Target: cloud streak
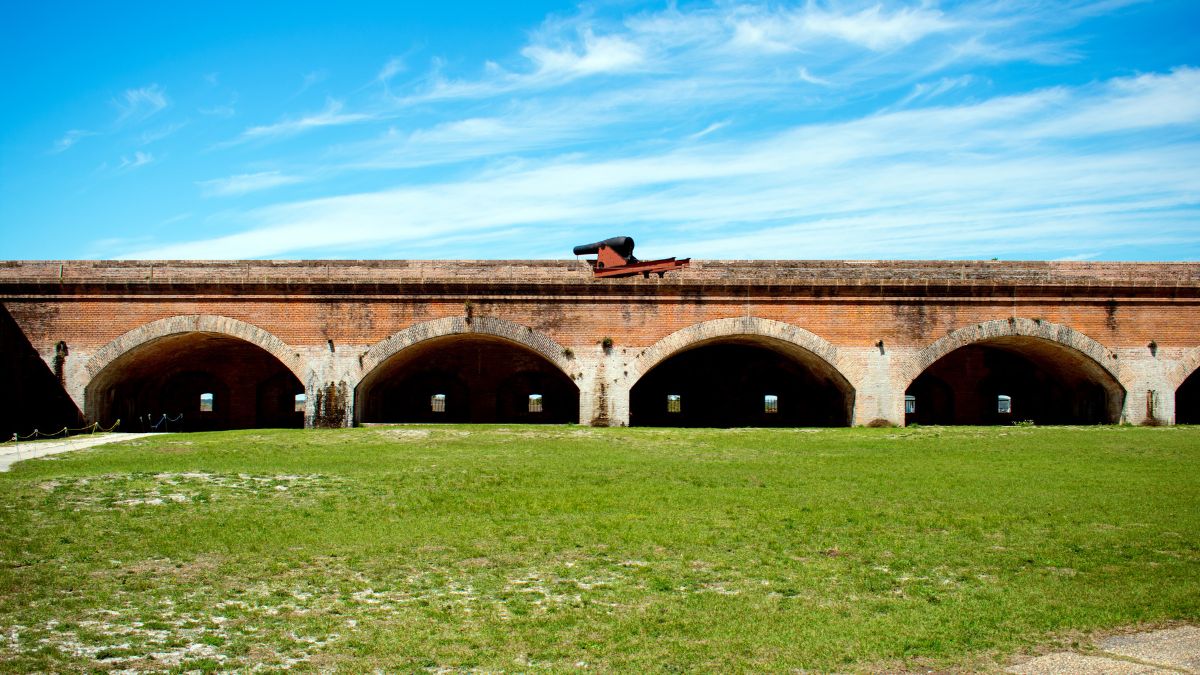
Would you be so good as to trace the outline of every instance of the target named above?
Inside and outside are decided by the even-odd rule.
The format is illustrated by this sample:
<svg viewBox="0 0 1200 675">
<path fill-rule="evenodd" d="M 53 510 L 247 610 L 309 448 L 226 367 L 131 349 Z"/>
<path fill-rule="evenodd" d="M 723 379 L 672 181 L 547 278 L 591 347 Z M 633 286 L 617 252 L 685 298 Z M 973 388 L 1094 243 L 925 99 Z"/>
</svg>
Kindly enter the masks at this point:
<svg viewBox="0 0 1200 675">
<path fill-rule="evenodd" d="M 342 112 L 345 104 L 334 99 L 328 99 L 323 110 L 293 119 L 288 119 L 272 124 L 249 127 L 235 140 L 225 145 L 292 136 L 320 128 L 362 123 L 372 120 L 376 116 L 365 113 L 356 113 Z"/>
<path fill-rule="evenodd" d="M 113 104 L 118 110 L 118 123 L 131 122 L 143 122 L 169 106 L 169 100 L 161 87 L 155 83 L 141 88 L 128 89 L 119 97 L 113 99 Z"/>
<path fill-rule="evenodd" d="M 277 171 L 268 171 L 248 174 L 240 174 L 224 178 L 201 181 L 197 183 L 205 195 L 221 197 L 236 196 L 257 192 L 281 186 L 303 182 L 305 179 L 299 176 L 287 175 Z"/>
<path fill-rule="evenodd" d="M 79 129 L 72 129 L 67 132 L 59 139 L 54 144 L 52 151 L 58 153 L 66 151 L 85 138 L 96 135 L 96 132 Z"/>
<path fill-rule="evenodd" d="M 117 167 L 117 170 L 132 170 L 149 164 L 155 161 L 154 157 L 151 153 L 140 151 L 135 151 L 132 156 L 122 156 L 120 162 Z"/>
<path fill-rule="evenodd" d="M 484 236 L 535 228 L 541 241 L 571 241 L 582 226 L 604 232 L 629 231 L 651 245 L 687 240 L 685 255 L 724 257 L 930 257 L 1011 257 L 1026 254 L 1072 256 L 1085 241 L 1088 253 L 1156 243 L 1170 245 L 1194 241 L 1194 212 L 1200 201 L 1200 176 L 1194 169 L 1200 154 L 1200 69 L 1181 68 L 1072 88 L 1059 87 L 972 102 L 863 115 L 848 121 L 793 125 L 750 138 L 705 134 L 651 152 L 563 155 L 482 168 L 456 179 L 270 206 L 241 214 L 249 229 L 220 238 L 142 249 L 131 256 L 199 258 L 237 254 L 253 258 L 318 252 L 324 255 L 349 247 L 420 247 L 430 236 Z M 440 130 L 449 137 L 505 135 L 502 122 L 473 120 Z M 1135 225 L 1149 212 L 1156 213 L 1153 233 Z M 1184 139 L 1147 133 L 1178 128 Z"/>
</svg>

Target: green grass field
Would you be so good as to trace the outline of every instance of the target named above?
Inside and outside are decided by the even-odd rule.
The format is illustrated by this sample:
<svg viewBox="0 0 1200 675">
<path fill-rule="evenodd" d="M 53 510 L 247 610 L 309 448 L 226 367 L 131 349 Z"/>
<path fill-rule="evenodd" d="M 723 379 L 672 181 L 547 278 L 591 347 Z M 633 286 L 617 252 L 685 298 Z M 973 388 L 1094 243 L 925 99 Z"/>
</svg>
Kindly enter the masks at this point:
<svg viewBox="0 0 1200 675">
<path fill-rule="evenodd" d="M 498 426 L 408 426 L 325 431 L 253 431 L 161 436 L 18 464 L 0 479 L 0 668 L 6 671 L 299 669 L 310 670 L 695 671 L 859 670 L 916 668 L 994 669 L 1015 653 L 1070 635 L 1122 626 L 1200 619 L 1200 428 L 942 428 L 799 430 L 681 430 Z"/>
</svg>

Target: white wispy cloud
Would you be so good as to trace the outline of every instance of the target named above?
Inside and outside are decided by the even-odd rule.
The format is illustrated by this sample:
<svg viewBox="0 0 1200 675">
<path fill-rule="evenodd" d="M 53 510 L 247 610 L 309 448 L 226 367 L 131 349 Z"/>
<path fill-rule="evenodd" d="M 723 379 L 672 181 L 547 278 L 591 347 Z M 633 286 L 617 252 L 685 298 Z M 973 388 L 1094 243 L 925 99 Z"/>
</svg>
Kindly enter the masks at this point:
<svg viewBox="0 0 1200 675">
<path fill-rule="evenodd" d="M 556 48 L 545 44 L 533 44 L 523 48 L 522 53 L 535 67 L 535 76 L 560 76 L 573 77 L 626 71 L 637 67 L 642 64 L 644 57 L 640 45 L 619 36 L 597 36 L 589 29 L 583 29 L 578 44 L 561 46 Z"/>
<path fill-rule="evenodd" d="M 365 122 L 376 118 L 373 114 L 342 112 L 344 105 L 340 100 L 328 99 L 324 110 L 293 119 L 288 119 L 272 124 L 249 127 L 236 139 L 229 143 L 235 143 L 289 136 L 324 127 L 332 127 Z"/>
<path fill-rule="evenodd" d="M 285 185 L 298 183 L 304 181 L 304 177 L 284 174 L 278 171 L 269 171 L 247 174 L 241 174 L 227 177 L 196 182 L 206 196 L 237 196 Z"/>
<path fill-rule="evenodd" d="M 817 85 L 825 86 L 829 86 L 833 84 L 830 80 L 818 77 L 810 73 L 808 69 L 802 66 L 797 68 L 797 75 L 802 81 Z"/>
<path fill-rule="evenodd" d="M 853 13 L 810 3 L 796 9 L 769 9 L 742 6 L 727 19 L 734 28 L 731 42 L 736 46 L 764 50 L 770 52 L 792 51 L 823 39 L 836 39 L 879 52 L 906 46 L 933 34 L 949 31 L 956 26 L 939 11 L 925 6 L 900 8 L 890 11 L 878 4 Z"/>
<path fill-rule="evenodd" d="M 164 139 L 174 134 L 188 125 L 188 121 L 185 120 L 176 122 L 163 127 L 146 131 L 139 135 L 139 140 L 144 145 L 148 145 Z"/>
<path fill-rule="evenodd" d="M 209 107 L 198 108 L 197 112 L 205 116 L 225 118 L 233 117 L 236 113 L 235 102 L 236 104 L 236 96 L 230 103 L 226 104 Z"/>
<path fill-rule="evenodd" d="M 406 70 L 406 65 L 404 59 L 400 57 L 391 57 L 384 65 L 376 75 L 376 81 L 386 84 L 396 75 Z"/>
<path fill-rule="evenodd" d="M 730 121 L 722 121 L 720 122 L 712 123 L 700 131 L 688 136 L 688 140 L 696 140 L 702 138 L 718 131 L 728 126 Z"/>
<path fill-rule="evenodd" d="M 96 135 L 96 132 L 79 129 L 72 129 L 67 132 L 59 139 L 54 143 L 53 152 L 62 152 L 68 150 L 81 140 L 87 137 Z"/>
<path fill-rule="evenodd" d="M 122 156 L 116 170 L 132 170 L 149 164 L 155 161 L 154 156 L 150 153 L 139 151 L 135 151 L 132 156 Z"/>
<path fill-rule="evenodd" d="M 155 83 L 147 86 L 133 89 L 128 89 L 118 98 L 113 98 L 113 105 L 119 110 L 118 123 L 128 121 L 144 121 L 169 106 L 169 100 L 161 87 Z"/>
<path fill-rule="evenodd" d="M 303 76 L 301 85 L 295 95 L 298 95 L 308 90 L 312 87 L 326 80 L 330 72 L 326 69 L 318 69 L 307 73 Z"/>
<path fill-rule="evenodd" d="M 714 140 L 712 135 L 637 154 L 572 155 L 486 167 L 458 179 L 265 207 L 239 216 L 250 228 L 226 237 L 138 250 L 132 257 L 272 256 L 353 246 L 412 246 L 437 236 L 478 236 L 535 227 L 540 241 L 574 240 L 579 227 L 638 235 L 643 244 L 662 246 L 669 239 L 679 255 L 724 257 L 931 257 L 974 257 L 1078 254 L 1081 240 L 1099 252 L 1155 242 L 1166 245 L 1194 241 L 1194 211 L 1200 200 L 1200 142 L 1194 131 L 1200 120 L 1200 69 L 1180 68 L 1073 88 L 1058 87 L 964 104 L 897 110 L 834 123 L 802 124 L 757 136 Z M 442 132 L 486 137 L 506 134 L 501 121 L 472 118 Z M 1147 135 L 1130 144 L 1126 136 L 1164 128 L 1192 129 L 1184 139 Z M 1152 210 L 1157 225 L 1152 232 L 1139 225 Z"/>
<path fill-rule="evenodd" d="M 924 102 L 938 97 L 952 90 L 967 87 L 973 83 L 975 79 L 972 75 L 963 75 L 956 77 L 945 77 L 933 82 L 922 82 L 914 85 L 910 93 L 900 100 L 894 107 L 904 107 L 914 102 Z"/>
</svg>

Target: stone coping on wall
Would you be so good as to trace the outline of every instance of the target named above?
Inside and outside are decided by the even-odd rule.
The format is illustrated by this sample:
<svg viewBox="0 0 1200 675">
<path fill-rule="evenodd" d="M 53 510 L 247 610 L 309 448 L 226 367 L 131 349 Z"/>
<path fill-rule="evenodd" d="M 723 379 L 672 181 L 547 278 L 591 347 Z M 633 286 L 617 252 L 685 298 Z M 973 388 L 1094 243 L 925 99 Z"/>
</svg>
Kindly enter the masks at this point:
<svg viewBox="0 0 1200 675">
<path fill-rule="evenodd" d="M 587 263 L 580 260 L 468 260 L 446 261 L 390 260 L 273 260 L 269 261 L 0 261 L 0 297 L 14 298 L 35 295 L 145 294 L 284 295 L 460 294 L 481 293 L 498 295 L 573 296 L 691 294 L 720 295 L 724 290 L 773 295 L 932 297 L 936 296 L 994 297 L 1000 293 L 1018 296 L 1138 297 L 1178 299 L 1200 299 L 1200 263 L 1136 262 L 981 261 L 696 260 L 686 269 L 648 278 L 594 279 Z"/>
</svg>

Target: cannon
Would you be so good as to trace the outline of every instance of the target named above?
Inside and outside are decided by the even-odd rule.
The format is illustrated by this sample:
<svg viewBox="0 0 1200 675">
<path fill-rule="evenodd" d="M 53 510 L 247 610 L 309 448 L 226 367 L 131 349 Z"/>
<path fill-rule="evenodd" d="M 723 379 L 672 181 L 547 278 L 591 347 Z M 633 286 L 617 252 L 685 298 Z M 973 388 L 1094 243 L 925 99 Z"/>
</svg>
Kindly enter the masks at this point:
<svg viewBox="0 0 1200 675">
<path fill-rule="evenodd" d="M 576 256 L 596 254 L 597 258 L 593 260 L 587 260 L 593 269 L 594 277 L 601 278 L 613 278 L 633 276 L 640 274 L 647 279 L 651 273 L 656 273 L 661 278 L 667 272 L 689 266 L 690 258 L 679 260 L 671 258 L 647 261 L 642 261 L 633 256 L 634 242 L 633 237 L 619 236 L 589 244 L 585 244 L 574 247 L 573 252 Z"/>
</svg>

